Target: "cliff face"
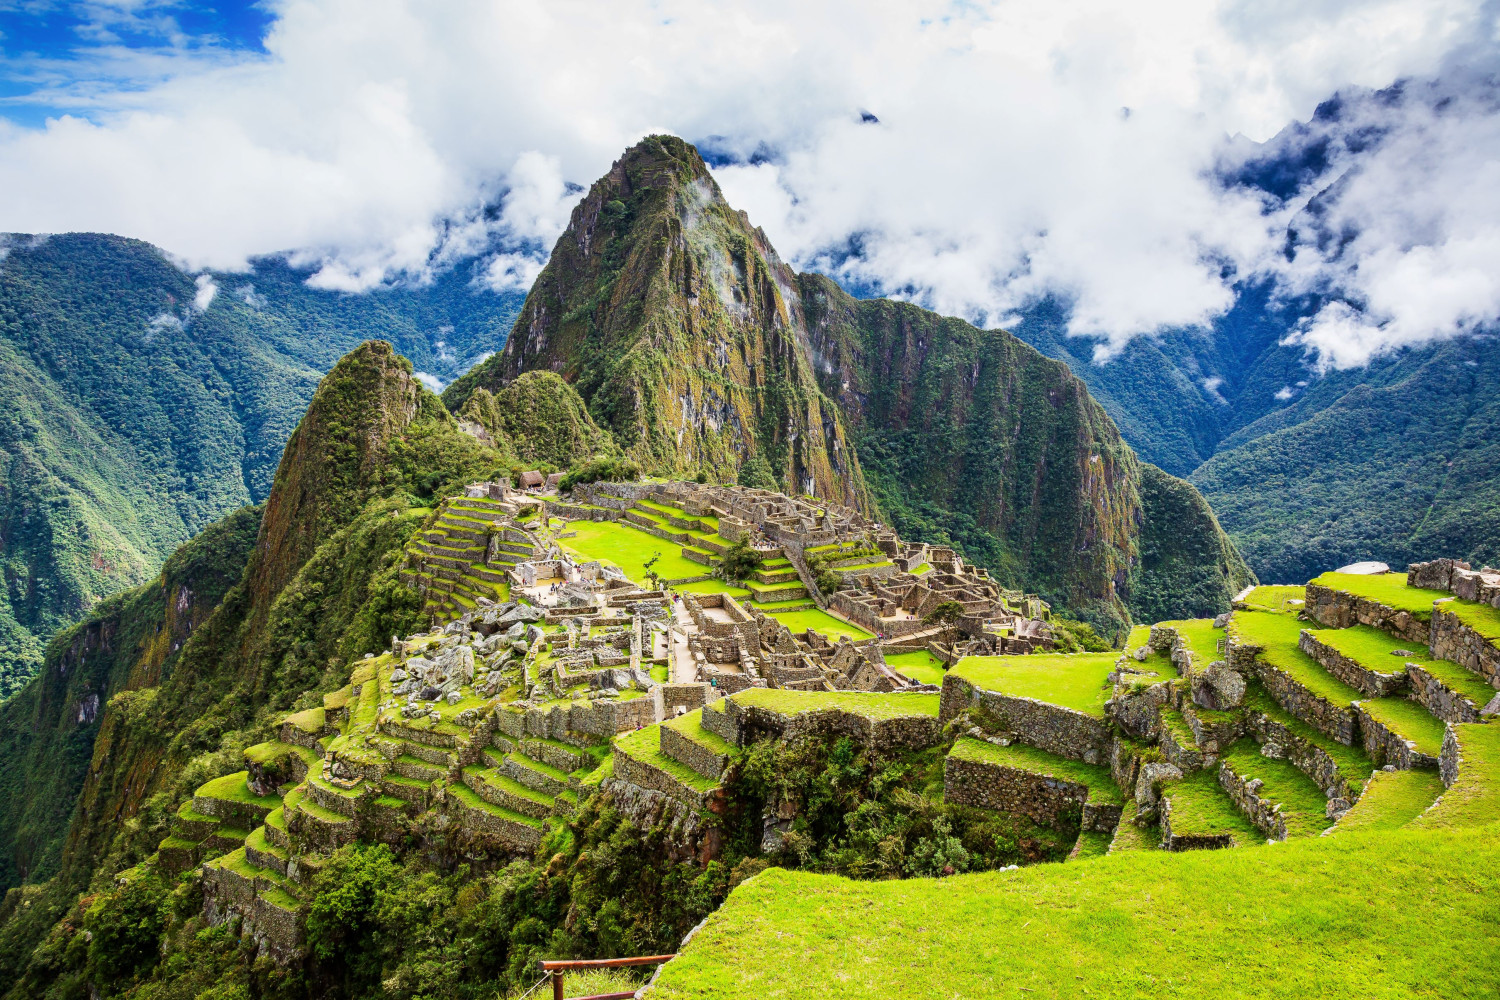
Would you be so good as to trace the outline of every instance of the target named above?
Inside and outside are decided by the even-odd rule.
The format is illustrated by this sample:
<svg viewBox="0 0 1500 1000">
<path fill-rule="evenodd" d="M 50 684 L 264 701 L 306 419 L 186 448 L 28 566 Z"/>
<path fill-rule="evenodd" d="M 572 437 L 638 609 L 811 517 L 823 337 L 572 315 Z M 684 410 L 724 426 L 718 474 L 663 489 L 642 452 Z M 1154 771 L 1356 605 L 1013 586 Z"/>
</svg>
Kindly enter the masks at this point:
<svg viewBox="0 0 1500 1000">
<path fill-rule="evenodd" d="M 499 387 L 534 369 L 554 371 L 573 384 L 593 415 L 629 454 L 655 473 L 691 476 L 701 470 L 729 478 L 752 455 L 763 454 L 786 487 L 861 506 L 868 502 L 864 478 L 836 406 L 819 390 L 794 272 L 783 264 L 762 233 L 727 205 L 696 149 L 673 137 L 651 137 L 627 152 L 584 198 L 529 295 L 504 350 L 479 367 L 465 388 L 446 398 L 456 412 L 473 386 Z"/>
</svg>

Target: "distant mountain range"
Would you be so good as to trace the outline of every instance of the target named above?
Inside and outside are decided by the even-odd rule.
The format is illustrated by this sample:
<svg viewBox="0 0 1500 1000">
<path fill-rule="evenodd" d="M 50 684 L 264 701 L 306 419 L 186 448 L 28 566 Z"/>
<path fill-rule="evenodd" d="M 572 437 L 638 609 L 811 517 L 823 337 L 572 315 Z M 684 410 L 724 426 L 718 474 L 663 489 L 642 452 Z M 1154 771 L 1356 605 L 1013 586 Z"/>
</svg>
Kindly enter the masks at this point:
<svg viewBox="0 0 1500 1000">
<path fill-rule="evenodd" d="M 79 618 L 99 599 L 155 576 L 165 558 L 187 539 L 236 507 L 265 500 L 284 445 L 322 377 L 340 356 L 368 338 L 386 339 L 435 379 L 450 380 L 504 340 L 523 295 L 471 292 L 469 267 L 459 267 L 428 286 L 352 295 L 314 290 L 305 284 L 309 275 L 276 258 L 258 261 L 249 273 L 191 277 L 150 244 L 113 236 L 71 234 L 46 237 L 9 236 L 0 265 L 0 696 L 10 693 L 36 669 L 51 633 Z"/>
</svg>

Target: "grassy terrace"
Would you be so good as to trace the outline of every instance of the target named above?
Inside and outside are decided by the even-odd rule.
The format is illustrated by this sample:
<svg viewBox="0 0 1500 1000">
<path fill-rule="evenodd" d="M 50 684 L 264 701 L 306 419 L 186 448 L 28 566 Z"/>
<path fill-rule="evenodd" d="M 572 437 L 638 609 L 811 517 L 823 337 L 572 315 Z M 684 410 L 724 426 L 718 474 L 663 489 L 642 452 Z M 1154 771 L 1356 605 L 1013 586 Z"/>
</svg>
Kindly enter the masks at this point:
<svg viewBox="0 0 1500 1000">
<path fill-rule="evenodd" d="M 1464 695 L 1481 707 L 1495 694 L 1495 690 L 1471 672 L 1451 661 L 1432 659 L 1428 647 L 1401 642 L 1382 630 L 1362 625 L 1344 629 L 1311 630 L 1314 637 L 1370 670 L 1385 673 L 1400 672 L 1406 663 L 1415 663 L 1444 682 L 1450 688 Z M 1397 650 L 1407 650 L 1411 655 L 1395 655 Z"/>
<path fill-rule="evenodd" d="M 1186 642 L 1195 662 L 1199 666 L 1204 666 L 1222 657 L 1219 651 L 1219 642 L 1225 638 L 1226 630 L 1214 627 L 1211 619 L 1195 619 L 1191 620 L 1168 621 L 1160 624 L 1174 629 Z"/>
<path fill-rule="evenodd" d="M 1242 739 L 1234 744 L 1221 758 L 1241 779 L 1261 779 L 1265 783 L 1259 792 L 1259 796 L 1281 806 L 1281 814 L 1286 823 L 1288 838 L 1319 834 L 1333 823 L 1325 815 L 1327 798 L 1318 786 L 1305 774 L 1287 760 L 1268 758 L 1261 755 L 1259 746 L 1252 740 Z"/>
<path fill-rule="evenodd" d="M 1341 775 L 1347 780 L 1357 785 L 1367 780 L 1373 769 L 1373 764 L 1360 747 L 1346 746 L 1286 712 L 1264 690 L 1258 683 L 1250 683 L 1244 704 L 1247 709 L 1264 714 L 1287 729 L 1294 735 L 1320 748 L 1333 760 Z"/>
<path fill-rule="evenodd" d="M 1384 831 L 1399 828 L 1418 816 L 1431 805 L 1444 791 L 1440 776 L 1432 770 L 1404 770 L 1392 772 L 1376 771 L 1358 801 L 1339 821 L 1330 835 L 1340 835 L 1347 831 L 1363 830 Z"/>
<path fill-rule="evenodd" d="M 1217 768 L 1205 768 L 1177 781 L 1162 785 L 1162 794 L 1171 800 L 1171 828 L 1174 835 L 1213 836 L 1229 834 L 1238 847 L 1265 843 L 1266 838 L 1237 808 L 1218 782 Z"/>
<path fill-rule="evenodd" d="M 671 589 L 684 593 L 704 594 L 725 593 L 739 600 L 747 599 L 751 594 L 747 588 L 733 587 L 717 579 L 713 579 L 675 586 Z M 700 567 L 703 572 L 707 572 L 709 567 Z"/>
<path fill-rule="evenodd" d="M 1266 612 L 1237 612 L 1231 622 L 1231 631 L 1242 640 L 1262 647 L 1261 660 L 1286 673 L 1318 695 L 1337 705 L 1345 706 L 1364 697 L 1360 692 L 1334 677 L 1300 649 L 1298 644 L 1303 623 L 1291 615 Z"/>
<path fill-rule="evenodd" d="M 1434 807 L 1412 822 L 1415 827 L 1432 828 L 1471 827 L 1483 824 L 1493 824 L 1500 819 L 1500 725 L 1477 723 L 1454 726 L 1459 741 L 1461 762 L 1457 780 L 1442 796 Z M 1491 825 L 1486 839 L 1491 846 L 1500 842 L 1500 830 Z"/>
<path fill-rule="evenodd" d="M 1404 739 L 1414 742 L 1420 752 L 1435 757 L 1440 753 L 1446 726 L 1418 703 L 1399 697 L 1362 700 L 1360 705 L 1376 720 Z"/>
<path fill-rule="evenodd" d="M 1019 697 L 1026 697 L 1072 709 L 1102 718 L 1105 704 L 1110 692 L 1106 677 L 1114 668 L 1119 655 L 1111 652 L 1072 655 L 980 656 L 961 658 L 949 672 L 950 676 L 961 678 L 982 689 Z"/>
<path fill-rule="evenodd" d="M 615 750 L 641 763 L 649 765 L 668 774 L 688 787 L 699 792 L 707 792 L 716 787 L 717 783 L 660 752 L 660 724 L 654 724 L 633 732 L 617 736 L 614 741 Z"/>
<path fill-rule="evenodd" d="M 758 707 L 790 717 L 802 712 L 839 709 L 875 720 L 881 720 L 916 715 L 938 716 L 939 696 L 935 694 L 919 694 L 812 691 L 808 692 L 762 688 L 751 688 L 730 697 L 743 707 Z"/>
<path fill-rule="evenodd" d="M 1124 797 L 1111 777 L 1109 768 L 1077 762 L 1018 743 L 1002 746 L 965 736 L 956 742 L 949 756 L 958 759 L 1012 768 L 1086 786 L 1090 790 L 1089 799 L 1094 802 L 1121 804 Z"/>
<path fill-rule="evenodd" d="M 862 882 L 773 868 L 742 885 L 661 975 L 652 1000 L 829 996 L 844 998 L 1178 997 L 1189 998 L 1353 997 L 1376 999 L 1492 996 L 1500 982 L 1500 941 L 1492 932 L 1494 900 L 1500 891 L 1500 837 L 1351 833 L 1332 838 L 1308 838 L 1270 847 L 1186 853 L 1128 851 L 1076 865 L 1038 865 L 1011 871 L 945 878 Z M 1400 948 L 1378 927 L 1443 928 L 1442 932 L 1401 935 Z"/>
<path fill-rule="evenodd" d="M 735 752 L 735 748 L 720 736 L 702 727 L 702 709 L 700 708 L 670 720 L 664 721 L 661 725 L 706 748 L 715 754 L 730 755 Z"/>
<path fill-rule="evenodd" d="M 859 627 L 840 620 L 822 611 L 813 608 L 808 610 L 788 612 L 771 612 L 776 619 L 794 632 L 802 632 L 810 627 L 836 642 L 840 636 L 847 636 L 852 640 L 872 639 L 872 634 Z"/>
<path fill-rule="evenodd" d="M 682 557 L 679 544 L 656 537 L 625 522 L 574 521 L 567 524 L 566 529 L 577 532 L 575 536 L 561 539 L 558 543 L 582 560 L 602 560 L 617 566 L 633 581 L 640 584 L 645 582 L 644 564 L 659 552 L 661 558 L 652 566 L 658 574 L 669 579 L 704 575 L 709 567 Z"/>
<path fill-rule="evenodd" d="M 1447 592 L 1408 587 L 1404 573 L 1394 573 L 1365 575 L 1330 572 L 1315 578 L 1309 585 L 1318 585 L 1372 600 L 1387 607 L 1410 612 L 1424 622 L 1430 618 L 1433 601 L 1451 596 Z"/>
<path fill-rule="evenodd" d="M 246 803 L 271 809 L 281 805 L 282 799 L 277 795 L 260 796 L 251 791 L 247 784 L 248 772 L 242 771 L 214 779 L 200 786 L 194 794 L 204 798 L 227 800 Z"/>
<path fill-rule="evenodd" d="M 1305 586 L 1269 585 L 1261 585 L 1252 589 L 1242 603 L 1253 609 L 1276 611 L 1286 611 L 1297 607 L 1290 602 L 1305 601 Z"/>
<path fill-rule="evenodd" d="M 904 653 L 886 654 L 883 659 L 888 666 L 917 682 L 941 685 L 946 672 L 941 660 L 924 650 Z"/>
<path fill-rule="evenodd" d="M 1500 645 L 1500 610 L 1487 605 L 1458 598 L 1452 598 L 1444 603 L 1443 609 L 1459 618 L 1460 620 L 1493 644 Z"/>
<path fill-rule="evenodd" d="M 1144 661 L 1136 661 L 1132 655 L 1128 660 L 1127 666 L 1134 670 L 1154 672 L 1160 679 L 1171 679 L 1180 676 L 1180 672 L 1167 655 L 1152 649 Z M 1150 625 L 1135 625 L 1126 640 L 1125 651 L 1132 654 L 1136 649 L 1146 646 L 1149 640 Z M 1141 678 L 1149 683 L 1155 683 L 1146 678 Z"/>
</svg>

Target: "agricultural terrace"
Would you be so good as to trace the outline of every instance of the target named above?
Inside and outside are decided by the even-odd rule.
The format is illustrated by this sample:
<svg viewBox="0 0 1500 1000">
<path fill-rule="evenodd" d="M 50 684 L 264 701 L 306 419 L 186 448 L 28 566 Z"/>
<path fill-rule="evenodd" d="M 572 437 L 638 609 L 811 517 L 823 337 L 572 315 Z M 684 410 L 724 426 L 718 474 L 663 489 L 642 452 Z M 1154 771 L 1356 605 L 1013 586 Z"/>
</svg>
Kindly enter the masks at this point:
<svg viewBox="0 0 1500 1000">
<path fill-rule="evenodd" d="M 1390 608 L 1409 612 L 1422 621 L 1430 618 L 1433 601 L 1451 597 L 1447 592 L 1411 587 L 1406 583 L 1406 573 L 1392 573 L 1364 575 L 1331 572 L 1323 574 L 1311 581 L 1309 585 L 1315 585 L 1365 598 Z"/>
<path fill-rule="evenodd" d="M 574 521 L 567 524 L 564 531 L 576 532 L 575 536 L 560 538 L 558 544 L 583 561 L 599 560 L 617 566 L 634 582 L 641 585 L 646 583 L 644 564 L 655 556 L 660 556 L 653 568 L 659 576 L 669 579 L 702 576 L 708 573 L 709 567 L 683 557 L 680 545 L 647 533 L 624 522 L 600 521 Z"/>
<path fill-rule="evenodd" d="M 885 653 L 884 660 L 887 665 L 915 681 L 922 683 L 941 685 L 946 672 L 942 661 L 925 649 L 911 652 L 895 653 Z"/>
<path fill-rule="evenodd" d="M 1106 653 L 1069 655 L 977 656 L 964 657 L 950 670 L 949 675 L 960 678 L 981 689 L 1018 697 L 1030 698 L 1072 709 L 1100 718 L 1104 718 L 1104 705 L 1111 692 L 1107 677 L 1118 661 L 1118 653 Z"/>
</svg>

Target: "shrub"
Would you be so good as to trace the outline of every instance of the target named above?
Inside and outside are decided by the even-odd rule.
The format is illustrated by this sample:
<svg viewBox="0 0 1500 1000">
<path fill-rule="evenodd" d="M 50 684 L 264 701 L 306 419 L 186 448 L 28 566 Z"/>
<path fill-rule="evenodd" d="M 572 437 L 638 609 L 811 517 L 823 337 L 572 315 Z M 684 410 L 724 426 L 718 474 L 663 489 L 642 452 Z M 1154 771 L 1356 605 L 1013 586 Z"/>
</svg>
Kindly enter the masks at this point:
<svg viewBox="0 0 1500 1000">
<path fill-rule="evenodd" d="M 637 463 L 628 459 L 597 458 L 570 472 L 559 482 L 559 492 L 568 493 L 578 484 L 605 481 L 632 481 L 640 478 L 641 470 Z"/>
<path fill-rule="evenodd" d="M 721 557 L 717 570 L 719 576 L 727 582 L 735 582 L 744 580 L 754 573 L 762 561 L 762 556 L 749 546 L 748 541 L 742 540 L 733 544 Z"/>
<path fill-rule="evenodd" d="M 763 454 L 758 453 L 745 460 L 739 468 L 737 479 L 738 484 L 745 487 L 777 491 L 781 488 L 769 463 Z"/>
</svg>

